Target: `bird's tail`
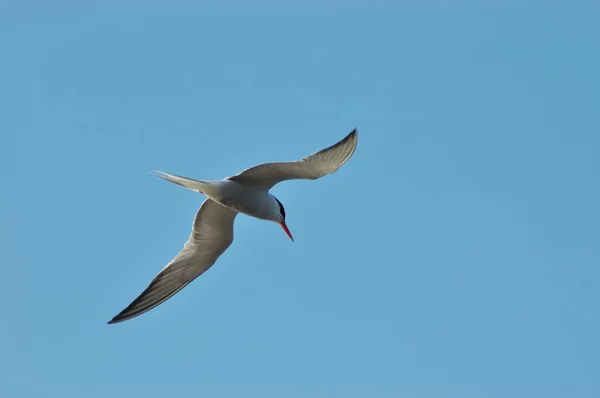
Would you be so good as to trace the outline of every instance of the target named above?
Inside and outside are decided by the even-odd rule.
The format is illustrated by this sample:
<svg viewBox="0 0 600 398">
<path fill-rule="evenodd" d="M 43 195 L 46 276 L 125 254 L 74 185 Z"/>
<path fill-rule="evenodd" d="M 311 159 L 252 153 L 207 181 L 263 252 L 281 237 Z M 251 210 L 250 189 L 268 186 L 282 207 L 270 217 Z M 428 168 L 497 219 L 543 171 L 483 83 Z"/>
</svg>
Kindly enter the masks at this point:
<svg viewBox="0 0 600 398">
<path fill-rule="evenodd" d="M 152 174 L 167 181 L 174 183 L 188 189 L 202 193 L 205 187 L 211 184 L 207 182 L 195 180 L 175 175 L 160 171 L 154 171 Z"/>
</svg>

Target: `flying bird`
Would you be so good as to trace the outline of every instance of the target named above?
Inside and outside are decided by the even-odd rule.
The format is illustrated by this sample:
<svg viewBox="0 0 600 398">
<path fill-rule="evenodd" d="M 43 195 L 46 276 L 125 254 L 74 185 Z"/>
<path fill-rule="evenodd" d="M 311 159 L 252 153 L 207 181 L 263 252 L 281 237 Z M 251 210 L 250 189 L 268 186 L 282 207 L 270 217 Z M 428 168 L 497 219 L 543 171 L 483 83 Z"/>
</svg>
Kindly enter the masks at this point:
<svg viewBox="0 0 600 398">
<path fill-rule="evenodd" d="M 299 179 L 314 180 L 335 172 L 352 156 L 357 146 L 358 139 L 356 128 L 343 139 L 329 147 L 296 161 L 264 163 L 247 169 L 236 175 L 220 180 L 195 180 L 159 171 L 154 172 L 156 176 L 207 196 L 196 214 L 191 233 L 182 250 L 155 277 L 144 291 L 128 306 L 108 323 L 113 324 L 139 316 L 166 301 L 211 267 L 233 241 L 233 226 L 235 217 L 240 213 L 279 224 L 293 242 L 293 238 L 286 224 L 286 213 L 283 205 L 275 196 L 269 193 L 270 189 L 278 183 L 286 180 Z"/>
</svg>

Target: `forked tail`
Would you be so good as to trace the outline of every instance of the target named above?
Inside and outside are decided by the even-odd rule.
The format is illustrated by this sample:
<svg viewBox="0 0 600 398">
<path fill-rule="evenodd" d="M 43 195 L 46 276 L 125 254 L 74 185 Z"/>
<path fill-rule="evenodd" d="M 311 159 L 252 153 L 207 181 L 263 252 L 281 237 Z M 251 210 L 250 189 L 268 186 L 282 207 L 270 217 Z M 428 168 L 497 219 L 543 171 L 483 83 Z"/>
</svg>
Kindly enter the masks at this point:
<svg viewBox="0 0 600 398">
<path fill-rule="evenodd" d="M 165 180 L 176 184 L 188 189 L 202 193 L 203 193 L 203 188 L 210 184 L 209 183 L 202 181 L 195 180 L 175 175 L 160 171 L 154 171 L 152 174 Z"/>
</svg>

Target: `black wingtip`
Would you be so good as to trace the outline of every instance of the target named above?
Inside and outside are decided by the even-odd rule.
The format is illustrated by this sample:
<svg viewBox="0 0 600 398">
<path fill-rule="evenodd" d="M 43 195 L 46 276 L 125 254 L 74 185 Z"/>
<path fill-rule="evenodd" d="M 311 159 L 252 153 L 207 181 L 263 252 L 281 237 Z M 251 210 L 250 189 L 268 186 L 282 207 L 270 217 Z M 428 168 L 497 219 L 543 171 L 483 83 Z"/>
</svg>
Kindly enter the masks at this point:
<svg viewBox="0 0 600 398">
<path fill-rule="evenodd" d="M 341 144 L 347 142 L 351 140 L 357 140 L 357 129 L 356 127 L 339 143 Z"/>
<path fill-rule="evenodd" d="M 355 127 L 345 138 L 345 139 L 341 141 L 345 142 L 349 140 L 352 139 L 354 139 L 357 135 L 357 128 Z"/>
<path fill-rule="evenodd" d="M 130 318 L 124 314 L 125 310 L 115 316 L 109 321 L 108 320 L 107 324 L 114 324 L 122 322 Z"/>
</svg>

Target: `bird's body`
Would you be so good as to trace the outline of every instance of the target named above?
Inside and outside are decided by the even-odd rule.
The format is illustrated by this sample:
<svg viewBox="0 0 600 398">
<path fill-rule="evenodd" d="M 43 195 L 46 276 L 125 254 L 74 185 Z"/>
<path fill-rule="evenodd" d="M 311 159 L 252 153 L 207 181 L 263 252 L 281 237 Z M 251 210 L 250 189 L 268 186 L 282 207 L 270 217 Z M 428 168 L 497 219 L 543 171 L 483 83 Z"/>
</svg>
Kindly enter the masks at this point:
<svg viewBox="0 0 600 398">
<path fill-rule="evenodd" d="M 271 220 L 279 214 L 279 206 L 275 197 L 266 190 L 253 187 L 227 179 L 223 180 L 197 181 L 164 173 L 156 173 L 157 176 L 185 187 L 202 193 L 214 201 L 224 206 L 249 216 L 264 220 Z"/>
<path fill-rule="evenodd" d="M 357 133 L 355 129 L 338 143 L 304 158 L 298 161 L 267 163 L 252 167 L 236 175 L 220 180 L 201 181 L 162 172 L 156 172 L 156 176 L 207 196 L 196 215 L 191 233 L 183 248 L 172 261 L 163 268 L 144 291 L 126 308 L 108 323 L 116 323 L 135 317 L 157 306 L 171 297 L 212 266 L 233 241 L 233 224 L 238 212 L 249 216 L 278 223 L 293 241 L 292 237 L 285 222 L 285 209 L 279 200 L 268 191 L 280 181 L 295 179 L 306 179 L 313 180 L 334 172 L 350 158 L 356 149 L 357 141 Z"/>
</svg>

